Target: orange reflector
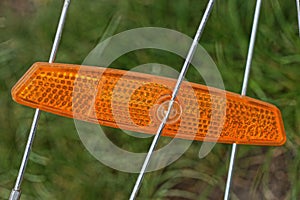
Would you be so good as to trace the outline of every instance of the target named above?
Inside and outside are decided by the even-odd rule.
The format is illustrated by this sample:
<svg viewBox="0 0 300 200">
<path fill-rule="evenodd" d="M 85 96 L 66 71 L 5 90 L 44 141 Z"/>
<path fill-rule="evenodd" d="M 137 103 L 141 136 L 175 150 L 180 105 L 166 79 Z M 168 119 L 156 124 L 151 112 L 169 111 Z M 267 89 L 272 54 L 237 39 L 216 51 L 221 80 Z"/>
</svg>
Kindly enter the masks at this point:
<svg viewBox="0 0 300 200">
<path fill-rule="evenodd" d="M 155 134 L 158 127 L 168 107 L 171 94 L 176 80 L 163 77 L 140 73 L 106 68 L 66 64 L 48 63 L 35 63 L 12 89 L 12 96 L 15 101 L 22 104 L 60 115 L 108 126 L 146 133 Z M 203 141 L 216 141 L 222 143 L 230 143 L 260 145 L 281 145 L 285 143 L 286 138 L 280 112 L 275 106 L 261 101 L 222 90 L 193 83 L 183 82 L 175 102 L 168 121 L 161 135 Z"/>
</svg>

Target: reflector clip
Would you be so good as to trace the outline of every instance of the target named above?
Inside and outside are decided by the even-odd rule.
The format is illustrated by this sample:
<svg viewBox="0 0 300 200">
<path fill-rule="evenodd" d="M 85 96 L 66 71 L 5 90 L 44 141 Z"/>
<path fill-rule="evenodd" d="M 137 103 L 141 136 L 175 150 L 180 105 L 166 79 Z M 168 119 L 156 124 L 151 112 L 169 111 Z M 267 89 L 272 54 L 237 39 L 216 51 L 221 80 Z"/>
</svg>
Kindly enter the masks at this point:
<svg viewBox="0 0 300 200">
<path fill-rule="evenodd" d="M 117 128 L 146 133 L 155 134 L 167 108 L 176 80 L 158 76 L 114 69 L 70 64 L 46 63 L 38 62 L 33 65 L 12 89 L 12 98 L 19 103 L 31 107 L 36 108 L 59 115 Z M 222 90 L 193 83 L 183 82 L 162 135 L 187 139 L 203 141 L 215 141 L 221 143 L 230 143 L 260 145 L 272 145 L 276 146 L 285 144 L 286 138 L 280 112 L 275 106 L 258 100 Z"/>
</svg>

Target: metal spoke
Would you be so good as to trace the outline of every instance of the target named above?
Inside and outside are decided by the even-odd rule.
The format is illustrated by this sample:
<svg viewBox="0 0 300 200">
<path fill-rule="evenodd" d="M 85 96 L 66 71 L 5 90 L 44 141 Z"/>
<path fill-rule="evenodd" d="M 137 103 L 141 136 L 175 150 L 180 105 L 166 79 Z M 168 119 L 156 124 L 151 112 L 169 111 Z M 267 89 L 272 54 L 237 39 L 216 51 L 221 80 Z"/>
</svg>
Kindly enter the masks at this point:
<svg viewBox="0 0 300 200">
<path fill-rule="evenodd" d="M 14 188 L 12 190 L 10 195 L 9 200 L 19 200 L 21 195 L 21 186 L 25 171 L 30 153 L 31 149 L 33 143 L 40 114 L 40 110 L 36 109 L 28 138 L 26 146 L 24 152 L 22 160 Z M 70 2 L 70 0 L 65 0 L 64 3 L 56 33 L 51 52 L 49 60 L 49 64 L 50 63 L 54 62 L 61 37 L 66 15 Z"/>
<path fill-rule="evenodd" d="M 298 20 L 298 24 L 299 38 L 300 36 L 300 0 L 296 0 L 297 14 L 298 18 L 297 16 Z"/>
<path fill-rule="evenodd" d="M 247 59 L 246 64 L 242 88 L 241 95 L 244 96 L 246 95 L 248 82 L 250 71 L 252 60 L 255 41 L 257 30 L 258 23 L 260 12 L 261 4 L 261 0 L 257 0 L 256 5 L 252 29 L 248 51 Z M 237 150 L 237 145 L 235 142 L 232 146 L 231 154 L 230 158 L 230 162 L 229 166 L 227 179 L 225 192 L 224 196 L 224 200 L 228 200 L 229 199 L 229 195 L 232 177 L 233 170 L 235 158 Z"/>
<path fill-rule="evenodd" d="M 167 121 L 173 105 L 175 99 L 179 90 L 181 84 L 188 69 L 198 44 L 199 39 L 200 39 L 205 26 L 211 12 L 214 4 L 214 0 L 210 0 L 207 6 L 203 16 L 196 33 L 191 46 L 187 55 L 179 76 L 176 83 L 175 87 L 173 91 L 171 99 L 169 103 L 168 109 L 158 129 L 150 147 L 139 174 L 132 192 L 130 198 L 130 200 L 134 200 L 137 195 L 138 192 L 142 182 L 145 172 L 149 164 L 152 155 L 161 135 L 163 129 Z"/>
</svg>

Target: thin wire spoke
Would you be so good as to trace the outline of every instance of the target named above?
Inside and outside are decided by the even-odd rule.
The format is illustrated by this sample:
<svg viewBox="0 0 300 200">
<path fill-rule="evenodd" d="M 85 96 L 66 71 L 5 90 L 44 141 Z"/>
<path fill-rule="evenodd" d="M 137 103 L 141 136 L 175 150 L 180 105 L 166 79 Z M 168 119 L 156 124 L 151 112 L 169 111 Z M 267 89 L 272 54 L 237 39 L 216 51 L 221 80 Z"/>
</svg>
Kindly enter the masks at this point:
<svg viewBox="0 0 300 200">
<path fill-rule="evenodd" d="M 49 63 L 51 63 L 55 61 L 56 56 L 58 48 L 60 42 L 63 29 L 65 22 L 66 16 L 69 6 L 71 0 L 65 0 L 64 3 L 60 18 L 57 29 L 55 37 L 52 48 L 49 60 Z"/>
<path fill-rule="evenodd" d="M 250 71 L 253 56 L 253 52 L 254 48 L 256 35 L 260 12 L 261 4 L 261 0 L 257 0 L 256 5 L 253 23 L 248 52 L 243 82 L 241 93 L 242 96 L 245 96 L 247 91 L 248 82 Z M 229 166 L 227 179 L 224 197 L 224 200 L 228 200 L 229 199 L 229 195 L 231 184 L 232 176 L 234 165 L 237 149 L 237 145 L 235 142 L 232 146 L 232 147 Z"/>
<path fill-rule="evenodd" d="M 300 38 L 300 0 L 296 0 L 297 14 L 298 22 L 298 26 L 299 36 Z"/>
<path fill-rule="evenodd" d="M 214 0 L 210 0 L 207 6 L 203 16 L 196 33 L 191 46 L 187 55 L 179 76 L 173 91 L 171 99 L 169 103 L 168 109 L 160 125 L 152 142 L 148 152 L 141 169 L 139 175 L 137 179 L 130 197 L 130 200 L 134 200 L 137 195 L 138 192 L 142 182 L 145 172 L 149 164 L 152 155 L 161 135 L 163 129 L 167 121 L 169 116 L 175 99 L 179 90 L 181 84 L 188 69 L 198 44 L 199 39 L 200 39 L 204 29 L 207 21 L 212 10 L 214 4 Z"/>
<path fill-rule="evenodd" d="M 31 127 L 26 146 L 24 152 L 22 160 L 18 174 L 15 184 L 14 188 L 12 190 L 10 195 L 9 200 L 19 200 L 21 195 L 21 186 L 28 160 L 31 150 L 35 135 L 37 127 L 40 114 L 40 110 L 36 108 Z M 49 64 L 50 63 L 54 62 L 58 48 L 60 41 L 64 25 L 67 12 L 70 2 L 70 0 L 65 0 L 64 3 L 56 33 L 51 52 L 49 60 Z"/>
</svg>

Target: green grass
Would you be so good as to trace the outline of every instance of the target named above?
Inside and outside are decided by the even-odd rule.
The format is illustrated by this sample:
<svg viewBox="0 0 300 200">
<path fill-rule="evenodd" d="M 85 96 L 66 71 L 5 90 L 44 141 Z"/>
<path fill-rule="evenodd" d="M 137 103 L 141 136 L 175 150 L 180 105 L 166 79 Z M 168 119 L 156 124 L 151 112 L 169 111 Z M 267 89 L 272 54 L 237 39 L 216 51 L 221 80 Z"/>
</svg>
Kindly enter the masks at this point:
<svg viewBox="0 0 300 200">
<path fill-rule="evenodd" d="M 235 168 L 232 189 L 232 199 L 300 199 L 300 86 L 299 82 L 300 72 L 300 39 L 297 34 L 296 7 L 294 0 L 267 0 L 263 2 L 247 95 L 275 104 L 281 110 L 287 135 L 287 142 L 283 147 L 239 146 Z M 15 180 L 33 115 L 34 109 L 17 104 L 11 99 L 10 90 L 33 62 L 48 60 L 60 12 L 62 1 L 27 1 L 23 4 L 15 4 L 7 0 L 0 3 L 0 141 L 0 198 L 7 199 Z M 82 144 L 75 129 L 73 120 L 46 113 L 42 113 L 33 149 L 22 186 L 22 199 L 128 199 L 137 175 L 117 171 L 104 165 L 91 156 Z M 205 7 L 206 1 L 190 0 L 163 1 L 153 0 L 140 1 L 94 0 L 86 1 L 72 1 L 56 61 L 80 64 L 91 50 L 102 40 L 114 34 L 133 28 L 151 26 L 173 29 L 193 37 Z M 206 158 L 201 160 L 197 157 L 201 142 L 194 142 L 187 152 L 177 161 L 164 169 L 146 174 L 138 199 L 221 199 L 224 190 L 229 159 L 230 145 L 218 144 Z M 215 61 L 223 78 L 226 90 L 240 93 L 255 3 L 254 1 L 227 0 L 217 2 L 200 42 Z M 155 60 L 156 56 L 163 60 L 166 56 L 169 63 L 176 63 L 176 58 L 165 54 L 141 52 L 131 54 L 126 58 L 122 59 L 120 69 Z M 140 143 L 122 144 L 122 137 L 117 130 L 108 129 L 111 133 L 119 145 L 135 150 L 146 151 L 149 144 Z M 193 79 L 193 73 L 188 73 L 186 77 Z M 177 63 L 175 68 L 179 68 L 182 63 Z M 120 16 L 120 24 L 115 22 Z M 115 29 L 106 29 L 115 25 Z M 162 143 L 169 140 L 162 138 Z"/>
</svg>

